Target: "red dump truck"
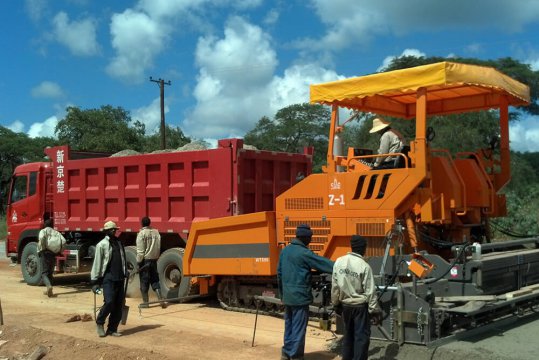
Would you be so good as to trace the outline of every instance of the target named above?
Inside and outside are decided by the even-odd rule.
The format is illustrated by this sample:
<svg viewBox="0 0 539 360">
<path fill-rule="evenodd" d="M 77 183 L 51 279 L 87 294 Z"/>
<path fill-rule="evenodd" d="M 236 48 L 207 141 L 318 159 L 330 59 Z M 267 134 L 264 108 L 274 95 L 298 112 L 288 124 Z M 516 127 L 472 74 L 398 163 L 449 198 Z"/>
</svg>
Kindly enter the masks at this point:
<svg viewBox="0 0 539 360">
<path fill-rule="evenodd" d="M 110 219 L 118 224 L 126 249 L 130 269 L 136 268 L 135 240 L 142 216 L 150 216 L 153 225 L 162 235 L 162 254 L 157 262 L 164 294 L 169 298 L 187 296 L 192 285 L 190 279 L 182 276 L 182 256 L 192 223 L 210 219 L 275 210 L 275 198 L 311 172 L 313 148 L 305 148 L 303 154 L 296 154 L 244 149 L 242 139 L 225 139 L 219 141 L 216 149 L 112 157 L 108 154 L 71 151 L 67 145 L 44 149 L 49 161 L 25 164 L 16 168 L 12 179 L 7 207 L 8 234 L 6 244 L 6 256 L 20 263 L 25 282 L 30 285 L 40 285 L 41 265 L 37 258 L 37 237 L 44 220 L 49 217 L 53 218 L 56 229 L 62 232 L 68 240 L 67 248 L 62 256 L 57 257 L 56 272 L 85 273 L 91 268 L 97 242 L 103 238 L 102 227 Z"/>
</svg>

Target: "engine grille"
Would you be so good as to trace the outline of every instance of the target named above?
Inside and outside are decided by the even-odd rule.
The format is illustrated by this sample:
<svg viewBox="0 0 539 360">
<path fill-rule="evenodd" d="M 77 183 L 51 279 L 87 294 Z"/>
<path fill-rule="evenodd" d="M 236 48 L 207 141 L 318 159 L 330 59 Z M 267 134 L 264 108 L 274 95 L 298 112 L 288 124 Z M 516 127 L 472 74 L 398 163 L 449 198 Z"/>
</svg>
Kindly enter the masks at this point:
<svg viewBox="0 0 539 360">
<path fill-rule="evenodd" d="M 290 210 L 316 210 L 323 209 L 324 206 L 322 197 L 316 197 L 314 198 L 289 198 L 285 199 L 285 209 Z"/>
<path fill-rule="evenodd" d="M 357 223 L 356 226 L 356 232 L 357 234 L 361 234 L 363 236 L 384 236 L 386 232 L 385 229 L 385 223 Z"/>
<path fill-rule="evenodd" d="M 309 243 L 309 248 L 315 252 L 320 252 L 324 247 L 328 240 L 328 235 L 330 232 L 331 222 L 322 220 L 318 221 L 310 221 L 307 220 L 303 221 L 285 221 L 284 226 L 284 232 L 285 240 L 288 244 L 295 236 L 295 231 L 297 226 L 301 224 L 308 224 L 313 232 L 313 236 L 310 245 Z"/>
</svg>

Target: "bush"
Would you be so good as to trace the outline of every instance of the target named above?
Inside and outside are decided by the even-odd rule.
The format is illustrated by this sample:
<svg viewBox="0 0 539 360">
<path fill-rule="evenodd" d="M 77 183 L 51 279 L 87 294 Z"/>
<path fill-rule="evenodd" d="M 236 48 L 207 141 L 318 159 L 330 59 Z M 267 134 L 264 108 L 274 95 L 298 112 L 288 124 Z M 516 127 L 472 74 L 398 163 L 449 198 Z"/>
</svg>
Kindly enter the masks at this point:
<svg viewBox="0 0 539 360">
<path fill-rule="evenodd" d="M 510 190 L 506 192 L 507 200 L 507 206 L 508 216 L 503 218 L 495 219 L 492 221 L 495 229 L 495 236 L 512 235 L 516 237 L 536 237 L 539 233 L 539 185 L 532 185 L 521 189 L 518 191 Z M 501 232 L 506 234 L 498 234 Z"/>
<path fill-rule="evenodd" d="M 0 240 L 2 240 L 6 239 L 7 235 L 7 226 L 6 219 L 5 215 L 0 215 Z"/>
</svg>

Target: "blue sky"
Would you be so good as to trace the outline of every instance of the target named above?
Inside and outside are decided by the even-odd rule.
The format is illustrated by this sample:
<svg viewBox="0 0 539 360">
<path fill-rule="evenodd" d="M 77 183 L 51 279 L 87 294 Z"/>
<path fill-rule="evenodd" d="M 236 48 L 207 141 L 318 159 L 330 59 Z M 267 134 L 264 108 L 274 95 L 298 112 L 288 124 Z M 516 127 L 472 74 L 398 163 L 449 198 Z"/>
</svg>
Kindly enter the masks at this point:
<svg viewBox="0 0 539 360">
<path fill-rule="evenodd" d="M 108 104 L 129 110 L 133 119 L 142 121 L 150 134 L 157 129 L 160 121 L 159 88 L 148 77 L 168 79 L 173 84 L 165 87 L 166 120 L 168 124 L 180 127 L 185 134 L 195 138 L 214 139 L 243 136 L 263 116 L 273 117 L 276 111 L 288 105 L 308 101 L 309 84 L 372 73 L 380 70 L 394 57 L 407 55 L 452 57 L 456 56 L 489 59 L 512 57 L 539 71 L 539 0 L 462 0 L 442 1 L 420 0 L 276 0 L 272 1 L 256 0 L 2 0 L 0 15 L 1 30 L 0 125 L 34 136 L 54 136 L 54 125 L 65 116 L 65 107 L 96 108 Z M 539 151 L 539 117 L 528 117 L 511 126 L 511 147 L 519 151 Z"/>
</svg>

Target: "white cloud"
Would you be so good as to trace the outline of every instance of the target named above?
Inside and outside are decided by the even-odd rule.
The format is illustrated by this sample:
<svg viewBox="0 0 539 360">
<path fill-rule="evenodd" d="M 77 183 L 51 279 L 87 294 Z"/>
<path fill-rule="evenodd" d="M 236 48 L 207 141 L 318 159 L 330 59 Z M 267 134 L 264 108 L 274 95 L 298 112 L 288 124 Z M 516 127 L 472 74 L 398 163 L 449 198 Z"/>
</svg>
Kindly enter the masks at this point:
<svg viewBox="0 0 539 360">
<path fill-rule="evenodd" d="M 189 129 L 189 133 L 196 137 L 202 137 L 206 138 L 223 136 L 240 136 L 263 114 L 267 113 L 268 105 L 267 85 L 272 81 L 274 71 L 277 65 L 276 53 L 271 47 L 269 36 L 261 31 L 259 27 L 250 24 L 238 17 L 230 18 L 225 30 L 224 38 L 205 37 L 200 38 L 196 50 L 196 61 L 200 69 L 194 93 L 197 103 L 196 108 L 184 122 L 183 129 Z"/>
<path fill-rule="evenodd" d="M 406 49 L 398 56 L 387 56 L 383 61 L 382 65 L 376 69 L 378 72 L 382 71 L 388 67 L 394 59 L 406 56 L 423 57 L 427 56 L 426 55 L 426 54 L 417 49 Z"/>
<path fill-rule="evenodd" d="M 23 122 L 19 120 L 16 120 L 11 124 L 5 127 L 16 133 L 19 133 L 24 131 L 25 126 Z"/>
<path fill-rule="evenodd" d="M 160 130 L 161 117 L 160 98 L 158 97 L 152 101 L 152 103 L 147 106 L 138 108 L 132 111 L 132 118 L 135 122 L 137 120 L 144 124 L 145 124 L 146 134 L 153 134 Z M 165 105 L 164 109 L 165 115 L 169 112 L 169 108 L 167 104 L 168 101 L 165 97 Z"/>
<path fill-rule="evenodd" d="M 252 9 L 261 6 L 264 0 L 140 0 L 135 7 L 137 11 L 144 12 L 154 19 L 161 18 L 173 18 L 188 11 L 195 10 L 205 12 L 220 7 L 230 7 L 241 10 Z"/>
<path fill-rule="evenodd" d="M 263 0 L 229 0 L 230 4 L 240 9 L 249 9 L 259 7 L 263 2 Z"/>
<path fill-rule="evenodd" d="M 370 41 L 374 36 L 387 34 L 400 35 L 415 31 L 425 31 L 432 32 L 451 29 L 495 29 L 506 32 L 515 32 L 522 31 L 523 27 L 529 23 L 537 20 L 539 13 L 539 2 L 532 0 L 511 1 L 503 0 L 478 0 L 472 1 L 466 0 L 438 1 L 410 0 L 406 1 L 380 0 L 375 1 L 359 0 L 352 2 L 348 0 L 311 0 L 315 10 L 320 19 L 328 28 L 326 34 L 320 39 L 307 39 L 301 43 L 307 49 L 326 49 L 337 50 L 357 44 L 364 44 Z"/>
<path fill-rule="evenodd" d="M 78 21 L 70 21 L 68 15 L 64 12 L 59 12 L 53 19 L 53 31 L 55 40 L 67 47 L 74 55 L 81 56 L 90 56 L 98 54 L 100 49 L 96 39 L 96 25 L 95 21 L 89 18 Z"/>
<path fill-rule="evenodd" d="M 26 0 L 25 3 L 26 10 L 29 16 L 33 21 L 37 21 L 41 19 L 47 6 L 47 4 L 46 0 Z"/>
<path fill-rule="evenodd" d="M 528 116 L 526 117 L 522 116 L 522 119 L 510 125 L 509 131 L 510 137 L 510 147 L 512 151 L 529 152 L 539 152 L 539 116 Z"/>
<path fill-rule="evenodd" d="M 153 60 L 156 55 L 162 51 L 164 44 L 169 32 L 169 29 L 144 13 L 135 11 L 128 9 L 122 13 L 113 15 L 111 22 L 112 47 L 116 50 L 116 54 L 107 68 L 107 72 L 112 76 L 117 77 L 129 82 L 142 82 L 145 70 L 153 65 Z"/>
<path fill-rule="evenodd" d="M 57 83 L 49 81 L 43 81 L 38 85 L 31 90 L 31 96 L 38 98 L 59 98 L 64 96 L 63 90 Z"/>
<path fill-rule="evenodd" d="M 242 136 L 253 127 L 262 116 L 273 117 L 277 110 L 287 105 L 309 101 L 309 83 L 334 80 L 338 78 L 335 72 L 324 69 L 314 64 L 296 65 L 286 70 L 282 77 L 274 75 L 277 64 L 276 53 L 272 46 L 272 39 L 258 27 L 238 17 L 233 17 L 227 24 L 223 38 L 207 37 L 200 37 L 196 52 L 197 64 L 200 68 L 194 95 L 198 103 L 184 121 L 182 129 L 189 129 L 189 135 L 198 138 L 220 138 Z"/>
<path fill-rule="evenodd" d="M 55 116 L 51 116 L 41 123 L 37 122 L 32 124 L 28 132 L 28 136 L 31 138 L 42 137 L 55 137 L 54 131 L 56 126 L 58 122 L 58 118 Z"/>
<path fill-rule="evenodd" d="M 271 9 L 266 15 L 263 21 L 266 25 L 271 25 L 275 24 L 278 20 L 280 15 L 279 11 L 276 9 Z"/>
<path fill-rule="evenodd" d="M 295 65 L 285 70 L 283 77 L 275 76 L 269 86 L 271 113 L 267 116 L 271 116 L 280 109 L 286 106 L 297 103 L 304 103 L 310 101 L 310 89 L 308 85 L 338 80 L 344 78 L 333 71 L 325 69 L 315 64 L 304 64 L 302 65 Z"/>
<path fill-rule="evenodd" d="M 154 19 L 165 17 L 172 17 L 183 11 L 193 8 L 197 8 L 205 3 L 209 2 L 209 0 L 140 0 L 136 7 L 136 9 L 147 14 Z"/>
<path fill-rule="evenodd" d="M 262 0 L 139 0 L 134 7 L 113 15 L 111 21 L 110 30 L 112 38 L 112 46 L 116 53 L 107 67 L 107 72 L 112 76 L 128 82 L 138 83 L 142 82 L 145 71 L 152 68 L 155 59 L 165 48 L 168 40 L 174 33 L 179 31 L 188 23 L 199 29 L 209 30 L 213 26 L 202 16 L 196 16 L 200 13 L 204 14 L 223 7 L 230 7 L 241 10 L 256 8 L 262 4 Z"/>
</svg>

